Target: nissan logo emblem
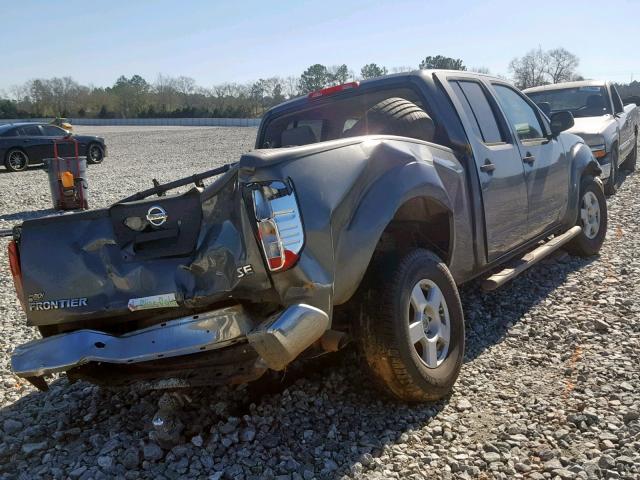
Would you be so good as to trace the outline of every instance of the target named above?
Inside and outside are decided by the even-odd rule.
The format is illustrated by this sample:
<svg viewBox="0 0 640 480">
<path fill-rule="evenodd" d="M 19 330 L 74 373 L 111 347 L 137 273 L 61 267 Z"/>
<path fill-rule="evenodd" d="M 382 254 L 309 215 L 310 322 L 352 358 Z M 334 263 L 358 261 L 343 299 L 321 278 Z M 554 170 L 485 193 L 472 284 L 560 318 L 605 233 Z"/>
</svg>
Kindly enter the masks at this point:
<svg viewBox="0 0 640 480">
<path fill-rule="evenodd" d="M 158 227 L 164 224 L 167 220 L 168 216 L 166 212 L 162 207 L 158 206 L 153 206 L 149 208 L 147 213 L 146 218 L 153 226 Z"/>
</svg>

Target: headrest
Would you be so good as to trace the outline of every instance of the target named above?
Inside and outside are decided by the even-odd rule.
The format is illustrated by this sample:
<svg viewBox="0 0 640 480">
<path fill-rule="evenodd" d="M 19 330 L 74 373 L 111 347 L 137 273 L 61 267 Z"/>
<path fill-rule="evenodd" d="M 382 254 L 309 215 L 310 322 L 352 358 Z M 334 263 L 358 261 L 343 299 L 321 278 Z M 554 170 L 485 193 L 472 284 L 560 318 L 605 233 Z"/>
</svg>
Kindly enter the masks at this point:
<svg viewBox="0 0 640 480">
<path fill-rule="evenodd" d="M 281 147 L 305 145 L 315 143 L 318 141 L 311 127 L 305 125 L 285 130 L 281 134 Z"/>
</svg>

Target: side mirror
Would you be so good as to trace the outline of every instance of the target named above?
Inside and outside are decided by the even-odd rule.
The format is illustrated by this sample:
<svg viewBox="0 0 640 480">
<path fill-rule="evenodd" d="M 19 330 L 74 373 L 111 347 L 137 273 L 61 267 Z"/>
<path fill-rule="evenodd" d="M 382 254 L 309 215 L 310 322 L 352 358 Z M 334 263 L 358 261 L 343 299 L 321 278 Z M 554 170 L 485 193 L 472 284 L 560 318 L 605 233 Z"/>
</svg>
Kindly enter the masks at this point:
<svg viewBox="0 0 640 480">
<path fill-rule="evenodd" d="M 575 125 L 574 118 L 571 112 L 567 111 L 560 111 L 551 115 L 551 132 L 553 136 L 557 136 L 562 132 L 569 129 Z"/>
</svg>

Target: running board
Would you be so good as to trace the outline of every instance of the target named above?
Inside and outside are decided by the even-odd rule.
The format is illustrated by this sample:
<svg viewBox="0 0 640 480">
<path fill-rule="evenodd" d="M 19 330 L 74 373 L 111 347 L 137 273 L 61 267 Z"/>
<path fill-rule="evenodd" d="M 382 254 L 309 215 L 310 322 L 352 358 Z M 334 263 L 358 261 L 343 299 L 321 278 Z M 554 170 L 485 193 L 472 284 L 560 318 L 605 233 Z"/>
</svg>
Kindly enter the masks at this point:
<svg viewBox="0 0 640 480">
<path fill-rule="evenodd" d="M 582 232 L 581 226 L 574 226 L 566 232 L 552 239 L 529 252 L 520 259 L 515 262 L 515 264 L 500 271 L 486 278 L 482 283 L 483 290 L 487 291 L 491 291 L 496 289 L 508 282 L 561 247 Z"/>
</svg>

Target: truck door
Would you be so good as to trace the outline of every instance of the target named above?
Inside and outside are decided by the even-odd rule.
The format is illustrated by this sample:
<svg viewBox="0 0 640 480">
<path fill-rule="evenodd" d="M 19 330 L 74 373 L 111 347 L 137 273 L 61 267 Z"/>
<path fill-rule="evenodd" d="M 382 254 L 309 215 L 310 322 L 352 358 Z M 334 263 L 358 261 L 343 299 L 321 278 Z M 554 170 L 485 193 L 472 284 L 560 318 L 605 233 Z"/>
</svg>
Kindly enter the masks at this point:
<svg viewBox="0 0 640 480">
<path fill-rule="evenodd" d="M 524 176 L 524 169 L 517 146 L 508 135 L 508 128 L 503 118 L 498 113 L 497 106 L 493 98 L 487 94 L 486 86 L 474 79 L 462 77 L 458 78 L 448 78 L 448 84 L 452 91 L 452 98 L 465 128 L 473 151 L 477 172 L 481 183 L 486 235 L 487 259 L 490 262 L 497 259 L 522 242 L 527 238 L 527 229 L 528 200 Z"/>
<path fill-rule="evenodd" d="M 550 127 L 542 117 L 538 108 L 514 88 L 507 84 L 493 82 L 492 85 L 499 104 L 510 125 L 513 137 L 516 138 L 524 169 L 528 195 L 529 214 L 528 218 L 530 238 L 543 233 L 558 223 L 566 212 L 570 177 L 570 161 L 561 142 L 556 138 L 550 136 Z"/>
</svg>

